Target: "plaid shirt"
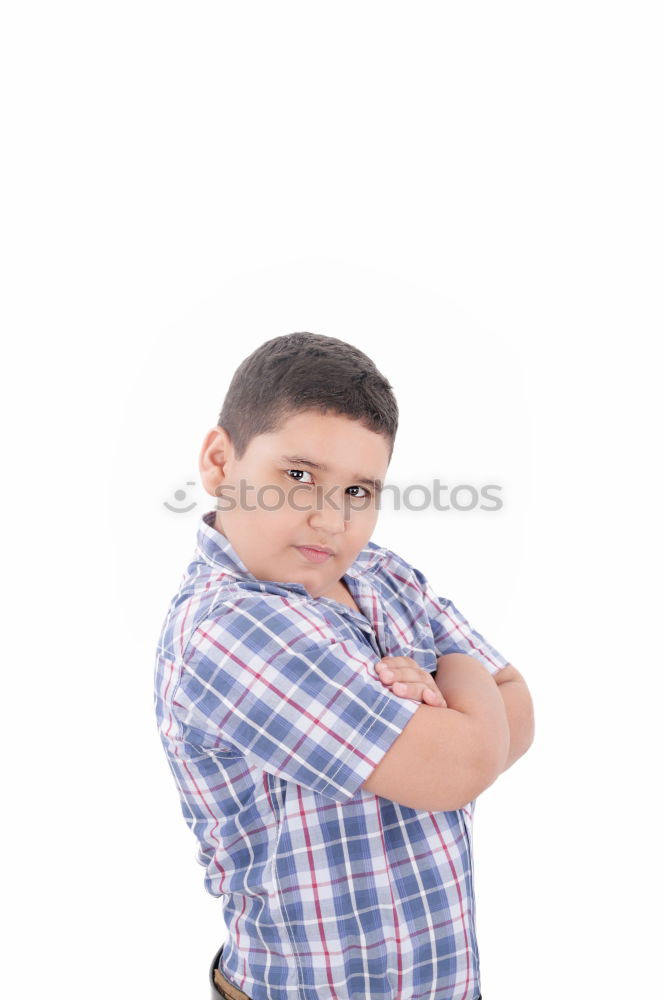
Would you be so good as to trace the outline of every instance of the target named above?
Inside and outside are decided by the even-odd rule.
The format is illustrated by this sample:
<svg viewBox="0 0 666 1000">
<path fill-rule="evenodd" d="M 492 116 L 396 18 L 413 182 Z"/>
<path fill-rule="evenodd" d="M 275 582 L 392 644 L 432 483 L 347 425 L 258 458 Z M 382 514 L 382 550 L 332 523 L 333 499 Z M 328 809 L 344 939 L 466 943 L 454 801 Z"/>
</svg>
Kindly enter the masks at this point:
<svg viewBox="0 0 666 1000">
<path fill-rule="evenodd" d="M 183 815 L 198 841 L 197 861 L 205 868 L 205 889 L 222 900 L 227 934 L 221 967 L 223 974 L 254 1000 L 474 1000 L 480 991 L 472 860 L 472 820 L 475 802 L 457 811 L 423 812 L 374 795 L 361 787 L 418 709 L 419 702 L 397 697 L 376 677 L 375 666 L 382 656 L 408 655 L 432 672 L 438 655 L 455 651 L 474 655 L 494 674 L 509 662 L 475 631 L 450 601 L 437 596 L 423 575 L 390 550 L 369 541 L 343 577 L 363 615 L 331 598 L 312 598 L 302 584 L 260 581 L 249 572 L 226 537 L 214 528 L 215 510 L 201 516 L 195 552 L 164 620 L 156 658 L 155 707 L 161 740 L 178 788 Z"/>
</svg>

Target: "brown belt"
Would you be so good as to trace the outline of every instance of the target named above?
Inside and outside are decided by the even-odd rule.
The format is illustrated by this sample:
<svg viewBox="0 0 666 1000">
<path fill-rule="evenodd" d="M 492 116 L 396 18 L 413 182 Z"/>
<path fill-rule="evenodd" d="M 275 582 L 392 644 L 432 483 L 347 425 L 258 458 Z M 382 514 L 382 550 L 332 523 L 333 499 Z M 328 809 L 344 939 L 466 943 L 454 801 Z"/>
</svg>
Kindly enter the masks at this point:
<svg viewBox="0 0 666 1000">
<path fill-rule="evenodd" d="M 215 955 L 211 964 L 209 974 L 209 979 L 211 987 L 211 996 L 212 1000 L 219 1000 L 220 996 L 225 998 L 225 1000 L 252 1000 L 249 996 L 225 978 L 222 974 L 218 966 L 219 961 L 223 950 L 223 945 Z"/>
</svg>

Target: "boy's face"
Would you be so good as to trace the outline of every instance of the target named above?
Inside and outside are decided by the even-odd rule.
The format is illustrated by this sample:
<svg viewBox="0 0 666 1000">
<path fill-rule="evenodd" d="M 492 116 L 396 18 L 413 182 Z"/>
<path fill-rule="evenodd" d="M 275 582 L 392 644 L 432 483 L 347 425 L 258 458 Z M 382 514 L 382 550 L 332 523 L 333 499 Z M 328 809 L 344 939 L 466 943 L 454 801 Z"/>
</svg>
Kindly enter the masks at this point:
<svg viewBox="0 0 666 1000">
<path fill-rule="evenodd" d="M 247 568 L 257 579 L 301 583 L 314 598 L 334 588 L 371 536 L 378 517 L 379 495 L 389 463 L 388 439 L 346 416 L 307 411 L 290 415 L 277 431 L 254 436 L 241 460 L 236 458 L 226 430 L 217 426 L 207 434 L 200 457 L 200 469 L 205 490 L 218 498 L 215 527 L 227 537 Z M 318 559 L 306 546 L 332 549 L 332 554 Z M 311 463 L 327 467 L 317 469 Z"/>
</svg>

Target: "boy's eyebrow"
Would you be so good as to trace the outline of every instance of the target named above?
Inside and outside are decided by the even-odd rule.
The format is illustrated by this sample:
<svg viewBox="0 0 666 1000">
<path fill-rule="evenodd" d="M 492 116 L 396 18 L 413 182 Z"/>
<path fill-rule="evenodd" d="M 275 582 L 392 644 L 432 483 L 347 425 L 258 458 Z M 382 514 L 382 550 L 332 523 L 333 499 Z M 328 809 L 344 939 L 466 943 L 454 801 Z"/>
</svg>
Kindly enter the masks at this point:
<svg viewBox="0 0 666 1000">
<path fill-rule="evenodd" d="M 318 471 L 328 472 L 328 466 L 323 463 L 318 463 L 303 457 L 290 455 L 282 455 L 281 461 L 307 466 Z M 371 486 L 378 490 L 383 489 L 381 480 L 365 477 L 359 474 L 353 477 L 355 483 Z"/>
</svg>

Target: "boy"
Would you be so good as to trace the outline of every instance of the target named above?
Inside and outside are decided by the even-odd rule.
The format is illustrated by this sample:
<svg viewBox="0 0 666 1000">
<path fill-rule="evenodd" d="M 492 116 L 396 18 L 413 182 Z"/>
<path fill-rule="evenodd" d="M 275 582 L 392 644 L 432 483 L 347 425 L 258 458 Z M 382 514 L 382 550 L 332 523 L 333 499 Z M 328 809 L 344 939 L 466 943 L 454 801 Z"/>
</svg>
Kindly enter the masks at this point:
<svg viewBox="0 0 666 1000">
<path fill-rule="evenodd" d="M 216 426 L 204 440 L 200 458 L 201 481 L 219 503 L 199 521 L 197 549 L 166 615 L 157 654 L 154 695 L 160 734 L 180 795 L 184 817 L 199 841 L 197 860 L 204 866 L 206 891 L 222 897 L 227 939 L 212 960 L 209 977 L 210 996 L 240 1000 L 481 1000 L 472 869 L 472 818 L 475 798 L 532 744 L 533 719 L 530 695 L 520 674 L 471 626 L 449 600 L 437 596 L 423 574 L 390 550 L 370 541 L 378 516 L 378 499 L 393 450 L 399 412 L 390 385 L 363 352 L 335 338 L 297 333 L 269 340 L 243 361 L 233 377 Z"/>
</svg>

